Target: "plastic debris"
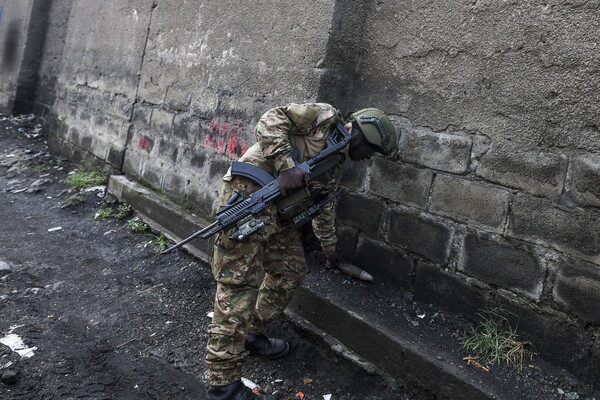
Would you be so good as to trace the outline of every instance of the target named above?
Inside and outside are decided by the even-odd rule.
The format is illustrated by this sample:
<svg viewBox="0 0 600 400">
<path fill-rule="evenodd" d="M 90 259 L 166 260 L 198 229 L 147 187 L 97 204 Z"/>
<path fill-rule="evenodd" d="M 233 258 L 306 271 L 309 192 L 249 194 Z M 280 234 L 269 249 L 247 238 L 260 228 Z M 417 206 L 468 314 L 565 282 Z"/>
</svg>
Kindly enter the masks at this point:
<svg viewBox="0 0 600 400">
<path fill-rule="evenodd" d="M 21 338 L 17 334 L 13 334 L 11 330 L 16 329 L 16 327 L 12 327 L 8 334 L 4 337 L 0 338 L 0 343 L 8 347 L 12 350 L 17 353 L 23 358 L 29 358 L 34 356 L 34 351 L 37 350 L 37 347 L 27 347 Z"/>
<path fill-rule="evenodd" d="M 306 397 L 305 396 L 303 392 L 298 392 L 295 396 L 295 398 L 299 398 L 298 399 L 302 400 Z"/>
<path fill-rule="evenodd" d="M 258 395 L 259 394 L 262 394 L 262 390 L 259 385 L 248 379 L 242 377 L 241 380 L 243 384 L 251 390 L 255 393 L 257 393 L 253 391 L 258 390 Z"/>
<path fill-rule="evenodd" d="M 325 394 L 327 395 L 323 395 L 323 400 L 331 400 L 332 398 L 332 394 Z"/>
<path fill-rule="evenodd" d="M 209 312 L 208 314 L 207 312 L 207 317 L 212 319 L 214 316 L 214 312 Z"/>
<path fill-rule="evenodd" d="M 60 227 L 56 227 L 48 229 L 48 232 L 51 232 L 60 231 L 64 228 Z"/>
<path fill-rule="evenodd" d="M 315 381 L 314 380 L 313 378 L 307 378 L 309 377 L 305 378 L 304 377 L 303 381 L 305 385 L 309 384 Z"/>
</svg>

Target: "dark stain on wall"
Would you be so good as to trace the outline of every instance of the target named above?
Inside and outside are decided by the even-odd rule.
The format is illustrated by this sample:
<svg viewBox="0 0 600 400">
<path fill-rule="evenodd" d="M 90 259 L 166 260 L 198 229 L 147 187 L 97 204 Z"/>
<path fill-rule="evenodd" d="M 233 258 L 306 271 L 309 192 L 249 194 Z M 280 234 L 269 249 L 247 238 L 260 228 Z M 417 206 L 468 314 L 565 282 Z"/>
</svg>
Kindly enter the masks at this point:
<svg viewBox="0 0 600 400">
<path fill-rule="evenodd" d="M 2 71 L 7 72 L 13 70 L 18 61 L 16 60 L 21 36 L 19 33 L 21 24 L 19 20 L 10 21 L 4 43 L 4 51 L 2 55 Z"/>
</svg>

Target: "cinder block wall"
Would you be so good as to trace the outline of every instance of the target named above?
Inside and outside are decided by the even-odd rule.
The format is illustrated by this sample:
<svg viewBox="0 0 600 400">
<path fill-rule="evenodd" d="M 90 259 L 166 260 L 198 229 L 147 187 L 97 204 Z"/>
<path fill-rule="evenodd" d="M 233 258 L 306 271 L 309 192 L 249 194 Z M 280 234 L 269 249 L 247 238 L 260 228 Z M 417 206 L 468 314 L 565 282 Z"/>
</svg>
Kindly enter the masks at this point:
<svg viewBox="0 0 600 400">
<path fill-rule="evenodd" d="M 348 258 L 376 275 L 414 293 L 417 299 L 470 315 L 482 308 L 501 305 L 518 315 L 520 332 L 535 343 L 538 352 L 590 381 L 600 378 L 600 232 L 600 206 L 599 51 L 599 7 L 595 2 L 461 1 L 304 1 L 287 4 L 270 0 L 249 3 L 222 1 L 110 0 L 101 4 L 90 0 L 53 1 L 46 10 L 47 32 L 37 67 L 38 85 L 24 97 L 50 123 L 50 146 L 72 158 L 106 164 L 191 205 L 197 212 L 212 214 L 222 172 L 253 140 L 253 125 L 267 108 L 293 101 L 329 101 L 346 112 L 369 105 L 390 112 L 401 133 L 398 153 L 390 158 L 376 157 L 369 162 L 346 165 L 343 182 L 351 189 L 339 203 L 341 244 Z M 0 1 L 0 54 L 12 54 L 11 63 L 3 59 L 0 71 L 0 107 L 12 112 L 21 69 L 27 64 L 27 34 L 39 42 L 40 32 L 31 29 L 32 2 Z"/>
<path fill-rule="evenodd" d="M 346 253 L 353 253 L 355 262 L 413 292 L 418 300 L 440 304 L 455 311 L 471 314 L 481 307 L 503 306 L 517 315 L 520 333 L 534 341 L 538 352 L 593 381 L 600 370 L 600 197 L 599 52 L 593 50 L 600 41 L 599 4 L 591 3 L 488 1 L 405 2 L 404 1 L 364 2 L 360 13 L 341 2 L 336 17 L 339 22 L 362 16 L 354 32 L 335 23 L 326 62 L 328 67 L 319 96 L 323 99 L 336 102 L 346 110 L 373 104 L 393 114 L 402 134 L 398 155 L 390 159 L 374 158 L 364 174 L 359 167 L 348 168 L 346 174 L 354 192 L 340 201 L 340 221 L 344 231 Z M 345 76 L 353 78 L 350 86 L 337 85 Z M 350 63 L 334 63 L 349 54 Z"/>
</svg>

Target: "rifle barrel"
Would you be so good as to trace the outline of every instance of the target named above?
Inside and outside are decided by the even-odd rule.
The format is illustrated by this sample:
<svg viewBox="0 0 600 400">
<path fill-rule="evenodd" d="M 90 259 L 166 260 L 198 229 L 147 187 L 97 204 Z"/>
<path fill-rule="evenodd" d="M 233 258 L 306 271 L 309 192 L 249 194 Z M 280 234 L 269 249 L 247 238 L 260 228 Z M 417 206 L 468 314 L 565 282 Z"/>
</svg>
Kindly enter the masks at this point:
<svg viewBox="0 0 600 400">
<path fill-rule="evenodd" d="M 209 235 L 202 236 L 206 233 L 210 231 L 218 225 L 218 221 L 216 221 L 211 224 L 200 230 L 195 232 L 191 235 L 185 239 L 173 245 L 167 249 L 160 254 L 167 254 L 184 245 L 185 244 L 198 237 L 206 238 L 219 231 L 220 229 L 216 230 Z"/>
</svg>

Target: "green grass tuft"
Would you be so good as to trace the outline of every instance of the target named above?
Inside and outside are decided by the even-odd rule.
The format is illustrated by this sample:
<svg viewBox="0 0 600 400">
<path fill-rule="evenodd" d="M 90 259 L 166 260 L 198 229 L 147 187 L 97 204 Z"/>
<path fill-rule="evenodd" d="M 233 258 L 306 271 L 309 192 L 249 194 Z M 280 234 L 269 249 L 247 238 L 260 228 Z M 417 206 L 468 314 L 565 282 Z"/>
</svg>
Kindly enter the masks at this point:
<svg viewBox="0 0 600 400">
<path fill-rule="evenodd" d="M 534 353 L 528 349 L 533 345 L 528 341 L 522 341 L 516 333 L 516 329 L 512 328 L 502 309 L 498 308 L 478 314 L 481 319 L 480 323 L 474 327 L 461 338 L 462 345 L 467 352 L 478 357 L 485 362 L 492 364 L 506 364 L 513 367 L 522 368 L 525 359 L 531 359 Z"/>
<path fill-rule="evenodd" d="M 73 188 L 80 189 L 101 185 L 107 184 L 107 178 L 99 169 L 87 170 L 83 167 L 78 167 L 76 171 L 68 176 L 64 181 L 65 184 Z"/>
</svg>

